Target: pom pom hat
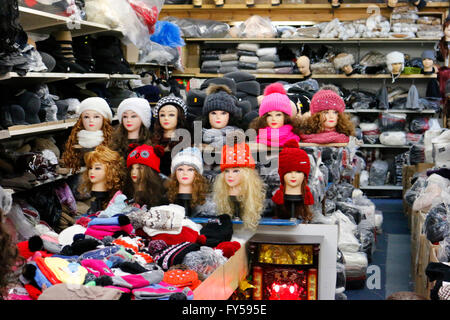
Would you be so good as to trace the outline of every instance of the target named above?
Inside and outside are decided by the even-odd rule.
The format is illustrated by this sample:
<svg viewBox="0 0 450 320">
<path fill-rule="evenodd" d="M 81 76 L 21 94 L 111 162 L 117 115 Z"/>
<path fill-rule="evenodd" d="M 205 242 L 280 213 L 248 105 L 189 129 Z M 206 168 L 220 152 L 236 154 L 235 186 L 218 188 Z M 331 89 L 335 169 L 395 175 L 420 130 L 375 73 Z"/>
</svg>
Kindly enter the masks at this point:
<svg viewBox="0 0 450 320">
<path fill-rule="evenodd" d="M 150 128 L 151 122 L 151 116 L 152 114 L 150 105 L 147 100 L 142 98 L 132 97 L 133 98 L 128 98 L 122 101 L 119 105 L 117 112 L 120 123 L 122 123 L 122 119 L 124 111 L 132 111 L 136 113 L 140 117 L 143 124 L 146 128 Z"/>
<path fill-rule="evenodd" d="M 147 166 L 153 169 L 159 173 L 160 171 L 160 159 L 164 153 L 163 147 L 158 145 L 153 147 L 144 144 L 144 145 L 139 146 L 132 150 L 129 154 L 127 158 L 127 166 L 128 168 L 134 164 L 142 164 Z"/>
<path fill-rule="evenodd" d="M 97 97 L 89 97 L 81 102 L 79 106 L 78 104 L 77 110 L 77 114 L 80 115 L 85 111 L 89 110 L 94 111 L 99 113 L 110 122 L 112 121 L 112 112 L 108 104 L 103 98 Z"/>
<path fill-rule="evenodd" d="M 261 102 L 259 110 L 259 116 L 261 117 L 265 114 L 272 111 L 280 111 L 288 115 L 288 116 L 292 116 L 292 109 L 290 100 L 286 93 L 286 92 L 281 83 L 274 83 L 267 86 L 264 91 L 264 96 Z"/>
<path fill-rule="evenodd" d="M 298 143 L 294 140 L 290 140 L 284 144 L 283 148 L 279 155 L 279 166 L 278 171 L 281 183 L 280 189 L 278 189 L 272 199 L 276 204 L 283 204 L 284 202 L 283 196 L 284 188 L 284 177 L 288 172 L 296 171 L 303 172 L 305 176 L 305 181 L 307 182 L 309 177 L 310 169 L 310 160 L 308 154 L 303 150 L 298 147 Z M 305 205 L 309 205 L 314 204 L 314 199 L 310 190 L 308 186 L 306 186 L 306 191 L 303 196 Z"/>
<path fill-rule="evenodd" d="M 338 112 L 345 112 L 345 102 L 337 93 L 332 90 L 326 90 L 322 89 L 315 93 L 311 99 L 310 108 L 311 115 L 312 115 L 321 111 L 328 110 L 335 110 Z"/>
</svg>

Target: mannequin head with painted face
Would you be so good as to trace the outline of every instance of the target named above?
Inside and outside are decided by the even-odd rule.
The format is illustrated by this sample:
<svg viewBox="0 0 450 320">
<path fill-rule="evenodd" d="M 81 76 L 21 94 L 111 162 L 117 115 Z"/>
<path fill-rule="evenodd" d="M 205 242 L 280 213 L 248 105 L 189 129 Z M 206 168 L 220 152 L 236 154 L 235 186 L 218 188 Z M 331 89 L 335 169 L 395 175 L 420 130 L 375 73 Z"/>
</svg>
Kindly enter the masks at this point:
<svg viewBox="0 0 450 320">
<path fill-rule="evenodd" d="M 210 84 L 206 90 L 207 95 L 205 99 L 202 111 L 203 117 L 203 127 L 207 129 L 222 129 L 228 126 L 234 126 L 236 118 L 240 116 L 241 111 L 236 104 L 237 100 L 228 86 L 219 84 Z"/>
<path fill-rule="evenodd" d="M 187 107 L 184 101 L 180 98 L 173 95 L 169 95 L 160 99 L 157 104 L 154 110 L 156 120 L 153 131 L 153 140 L 155 144 L 160 144 L 162 139 L 170 139 L 174 134 L 176 129 L 181 128 L 187 129 L 188 126 L 186 118 L 187 114 Z"/>
<path fill-rule="evenodd" d="M 450 52 L 449 48 L 450 34 L 450 17 L 449 15 L 445 21 L 444 21 L 443 25 L 443 29 L 442 29 L 444 34 L 439 42 L 439 50 L 445 62 L 446 58 L 449 62 L 450 60 Z M 450 65 L 445 65 L 446 67 L 450 67 Z"/>
<path fill-rule="evenodd" d="M 192 194 L 192 199 L 190 205 L 192 208 L 205 202 L 206 195 L 209 189 L 207 181 L 203 175 L 203 162 L 201 153 L 199 149 L 190 147 L 180 151 L 173 157 L 171 165 L 171 175 L 167 184 L 169 202 L 176 203 L 179 194 Z"/>
<path fill-rule="evenodd" d="M 160 205 L 164 194 L 163 182 L 158 173 L 159 173 L 160 159 L 164 153 L 162 146 L 150 146 L 145 144 L 140 146 L 136 146 L 129 154 L 127 158 L 127 171 L 125 183 L 124 194 L 130 199 L 134 199 L 134 202 L 140 206 L 146 205 L 148 207 Z"/>
<path fill-rule="evenodd" d="M 99 192 L 110 192 L 111 195 L 122 189 L 123 184 L 124 164 L 123 160 L 118 152 L 112 150 L 105 146 L 101 145 L 96 147 L 94 151 L 89 152 L 84 155 L 84 160 L 87 170 L 83 173 L 82 180 L 80 187 L 80 191 L 87 193 L 92 191 Z"/>
<path fill-rule="evenodd" d="M 228 214 L 232 216 L 235 214 L 235 207 L 233 202 L 230 197 L 235 197 L 239 203 L 240 211 L 240 217 L 242 220 L 245 228 L 256 229 L 264 207 L 265 191 L 264 183 L 255 169 L 255 163 L 250 151 L 249 146 L 243 142 L 235 144 L 228 142 L 222 149 L 221 162 L 221 172 L 216 178 L 213 187 L 213 199 L 217 206 L 218 212 Z"/>
<path fill-rule="evenodd" d="M 111 125 L 112 117 L 112 113 L 110 107 L 104 99 L 97 97 L 92 97 L 86 99 L 81 102 L 77 109 L 78 117 L 77 121 L 72 129 L 66 144 L 62 158 L 65 167 L 71 169 L 75 172 L 79 171 L 84 162 L 83 161 L 84 152 L 81 149 L 92 149 L 99 145 L 107 145 L 111 142 L 112 132 L 113 130 Z"/>
</svg>

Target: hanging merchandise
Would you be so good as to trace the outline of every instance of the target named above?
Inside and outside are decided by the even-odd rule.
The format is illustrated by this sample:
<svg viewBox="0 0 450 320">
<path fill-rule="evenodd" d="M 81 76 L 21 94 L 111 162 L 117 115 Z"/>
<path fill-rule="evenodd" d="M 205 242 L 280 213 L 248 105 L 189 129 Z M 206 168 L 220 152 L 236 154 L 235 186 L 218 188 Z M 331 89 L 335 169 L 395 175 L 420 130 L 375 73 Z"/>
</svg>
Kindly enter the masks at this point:
<svg viewBox="0 0 450 320">
<path fill-rule="evenodd" d="M 127 0 L 138 16 L 144 23 L 148 28 L 149 34 L 153 34 L 155 30 L 155 25 L 157 22 L 159 14 L 164 4 L 164 0 Z"/>
</svg>

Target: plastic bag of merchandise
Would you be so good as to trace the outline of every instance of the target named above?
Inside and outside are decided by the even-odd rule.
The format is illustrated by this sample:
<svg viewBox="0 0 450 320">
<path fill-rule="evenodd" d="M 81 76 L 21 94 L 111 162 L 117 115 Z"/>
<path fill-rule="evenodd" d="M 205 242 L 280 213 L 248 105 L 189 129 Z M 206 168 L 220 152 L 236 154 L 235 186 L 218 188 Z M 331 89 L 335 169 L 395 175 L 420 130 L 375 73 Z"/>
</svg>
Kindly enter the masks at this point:
<svg viewBox="0 0 450 320">
<path fill-rule="evenodd" d="M 346 280 L 345 269 L 345 265 L 342 263 L 338 263 L 337 261 L 336 266 L 336 277 L 337 275 L 336 282 L 336 294 L 340 294 L 344 292 L 345 290 Z"/>
<path fill-rule="evenodd" d="M 366 143 L 371 144 L 375 144 L 379 141 L 380 132 L 378 124 L 376 122 L 372 123 L 360 123 L 359 126 L 362 132 L 363 136 L 363 141 Z"/>
<path fill-rule="evenodd" d="M 428 130 L 429 130 L 430 127 L 429 122 L 429 118 L 421 117 L 422 118 L 418 118 L 412 119 L 409 126 L 410 132 L 415 133 L 423 133 Z"/>
<path fill-rule="evenodd" d="M 372 14 L 366 21 L 366 30 L 363 35 L 363 37 L 371 38 L 382 37 L 386 37 L 386 39 L 389 35 L 390 28 L 390 24 L 388 20 L 380 14 Z"/>
<path fill-rule="evenodd" d="M 169 64 L 177 64 L 180 58 L 180 54 L 178 48 L 173 48 L 156 43 L 157 42 L 150 41 L 141 51 L 139 59 L 139 63 L 152 62 L 157 63 L 162 65 Z"/>
<path fill-rule="evenodd" d="M 180 28 L 185 38 L 223 38 L 227 36 L 230 30 L 230 26 L 226 23 L 213 20 L 209 20 L 186 18 L 178 18 L 171 16 L 161 19 L 164 21 L 169 21 L 178 25 Z"/>
<path fill-rule="evenodd" d="M 428 212 L 433 204 L 433 200 L 437 199 L 441 199 L 441 194 L 447 189 L 448 185 L 448 179 L 438 176 L 440 175 L 432 174 L 427 180 L 427 185 L 426 187 L 415 200 L 412 207 L 416 211 L 421 211 Z M 440 183 L 434 183 L 429 179 L 434 176 L 439 177 L 447 182 L 445 186 Z"/>
<path fill-rule="evenodd" d="M 205 246 L 201 246 L 199 250 L 191 252 L 186 255 L 183 260 L 183 264 L 187 266 L 188 268 L 197 272 L 200 280 L 204 280 L 211 274 L 220 266 L 224 264 L 228 260 L 222 254 L 222 250 L 218 250 Z"/>
<path fill-rule="evenodd" d="M 450 167 L 450 130 L 446 130 L 437 137 L 433 138 L 432 141 L 433 148 L 432 153 L 435 165 L 441 167 Z"/>
<path fill-rule="evenodd" d="M 346 280 L 347 282 L 356 279 L 365 278 L 368 265 L 368 261 L 367 256 L 364 252 L 348 252 L 342 251 L 345 261 L 345 266 Z"/>
<path fill-rule="evenodd" d="M 365 187 L 369 185 L 369 172 L 367 170 L 363 170 L 360 175 L 359 180 L 359 184 L 361 187 Z"/>
<path fill-rule="evenodd" d="M 361 243 L 361 251 L 366 253 L 368 260 L 368 262 L 371 262 L 373 253 L 375 250 L 375 229 L 371 223 L 367 220 L 365 219 L 358 224 L 358 238 Z"/>
<path fill-rule="evenodd" d="M 380 143 L 384 145 L 397 146 L 402 146 L 406 145 L 406 132 L 402 131 L 385 131 L 387 132 L 382 132 L 379 137 Z"/>
<path fill-rule="evenodd" d="M 257 15 L 253 15 L 243 22 L 236 26 L 231 28 L 230 29 L 229 33 L 231 37 L 248 38 L 273 38 L 277 37 L 277 29 L 273 26 L 271 20 L 268 18 Z"/>
<path fill-rule="evenodd" d="M 408 204 L 411 208 L 412 207 L 415 201 L 420 195 L 423 191 L 427 185 L 427 181 L 426 176 L 420 175 L 412 185 L 410 189 L 409 189 L 405 192 L 404 199 Z"/>
<path fill-rule="evenodd" d="M 353 190 L 356 188 L 351 184 L 346 182 L 341 182 L 337 184 L 336 183 L 337 196 L 336 200 L 339 201 L 345 201 L 348 199 L 352 197 Z"/>
<path fill-rule="evenodd" d="M 358 252 L 361 247 L 360 241 L 356 238 L 355 234 L 357 234 L 357 226 L 351 219 L 338 210 L 333 214 L 336 216 L 338 224 L 338 248 L 343 252 Z"/>
<path fill-rule="evenodd" d="M 10 220 L 13 224 L 16 230 L 18 237 L 19 242 L 27 240 L 31 237 L 39 234 L 35 227 L 25 216 L 22 210 L 19 205 L 13 204 L 10 211 L 6 215 Z"/>
<path fill-rule="evenodd" d="M 407 145 L 422 144 L 424 143 L 424 135 L 422 134 L 407 133 L 406 136 L 406 143 Z"/>
<path fill-rule="evenodd" d="M 353 196 L 353 202 L 354 204 L 361 212 L 362 219 L 366 219 L 369 223 L 370 222 L 373 227 L 375 227 L 375 216 L 376 208 L 374 203 L 360 192 L 356 193 L 356 191 Z"/>
<path fill-rule="evenodd" d="M 325 215 L 329 215 L 336 211 L 336 202 L 334 200 L 326 198 L 325 200 L 324 207 L 324 211 Z"/>
<path fill-rule="evenodd" d="M 379 115 L 379 127 L 381 131 L 404 131 L 405 129 L 407 116 L 403 113 L 392 113 L 384 112 Z"/>
<path fill-rule="evenodd" d="M 295 37 L 312 38 L 318 38 L 320 35 L 320 29 L 316 26 L 313 26 L 309 27 L 303 27 L 297 28 L 293 36 Z"/>
<path fill-rule="evenodd" d="M 340 30 L 341 22 L 339 21 L 340 20 L 336 18 L 324 25 L 323 29 L 321 29 L 321 32 L 319 36 L 321 38 L 337 38 L 339 33 L 339 28 Z"/>
<path fill-rule="evenodd" d="M 362 218 L 362 214 L 359 208 L 352 203 L 350 202 L 337 201 L 339 202 L 336 202 L 336 209 L 339 210 L 346 215 L 351 219 L 357 224 L 359 224 L 360 223 Z"/>
<path fill-rule="evenodd" d="M 440 246 L 438 251 L 437 253 L 437 257 L 438 261 L 442 262 L 446 262 L 450 261 L 450 238 L 448 235 L 444 240 L 439 243 Z"/>
<path fill-rule="evenodd" d="M 164 4 L 164 0 L 127 0 L 139 18 L 148 28 L 149 34 L 153 34 L 155 30 L 155 25 L 158 19 L 159 14 Z"/>
<path fill-rule="evenodd" d="M 424 136 L 423 143 L 425 147 L 425 162 L 428 163 L 432 163 L 434 162 L 433 155 L 433 145 L 432 140 L 437 137 L 442 133 L 442 129 L 433 130 L 431 129 L 426 131 L 425 130 Z"/>
<path fill-rule="evenodd" d="M 427 238 L 430 242 L 434 244 L 443 240 L 450 235 L 450 226 L 448 216 L 450 212 L 448 207 L 445 203 L 441 203 L 430 210 L 426 216 L 423 227 L 423 230 Z"/>
<path fill-rule="evenodd" d="M 384 185 L 387 179 L 388 168 L 388 164 L 386 161 L 380 160 L 375 160 L 370 168 L 369 173 L 369 185 L 374 186 L 380 185 Z"/>
<path fill-rule="evenodd" d="M 420 144 L 415 144 L 410 147 L 410 162 L 413 166 L 413 164 L 424 163 L 425 161 L 425 149 L 424 145 Z"/>
<path fill-rule="evenodd" d="M 158 43 L 164 46 L 167 46 L 173 48 L 181 47 L 185 45 L 185 43 L 181 35 L 181 31 L 179 27 L 174 23 L 167 21 L 159 21 L 155 23 L 154 32 L 150 38 L 151 41 Z"/>
<path fill-rule="evenodd" d="M 85 0 L 85 10 L 89 21 L 95 22 L 108 25 L 111 28 L 122 32 L 124 36 L 123 42 L 125 43 L 130 42 L 140 49 L 145 47 L 149 41 L 149 28 L 140 19 L 130 4 L 127 0 Z"/>
<path fill-rule="evenodd" d="M 377 234 L 381 234 L 382 233 L 383 215 L 382 211 L 378 210 L 376 210 L 375 213 L 375 226 Z"/>
<path fill-rule="evenodd" d="M 82 20 L 81 16 L 81 12 L 80 8 L 76 4 L 76 0 L 38 0 L 34 1 L 24 0 L 19 0 L 18 3 L 21 6 L 25 6 L 30 8 L 35 9 L 49 13 L 60 15 L 66 17 L 70 17 L 75 20 Z"/>
</svg>

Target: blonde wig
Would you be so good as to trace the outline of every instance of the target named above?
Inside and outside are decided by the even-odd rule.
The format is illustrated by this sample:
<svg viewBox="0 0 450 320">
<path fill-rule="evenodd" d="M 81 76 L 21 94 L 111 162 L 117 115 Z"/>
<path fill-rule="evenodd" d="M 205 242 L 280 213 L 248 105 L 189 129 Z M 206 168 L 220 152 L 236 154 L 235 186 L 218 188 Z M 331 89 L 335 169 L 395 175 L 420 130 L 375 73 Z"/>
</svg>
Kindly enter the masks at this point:
<svg viewBox="0 0 450 320">
<path fill-rule="evenodd" d="M 301 130 L 303 134 L 311 134 L 320 133 L 326 131 L 323 125 L 325 121 L 325 111 L 321 111 L 314 114 L 308 117 L 303 118 L 300 125 Z M 353 123 L 348 115 L 339 111 L 338 118 L 336 128 L 336 132 L 350 136 L 355 136 L 355 128 Z"/>
<path fill-rule="evenodd" d="M 241 218 L 245 227 L 252 230 L 256 230 L 264 208 L 264 203 L 266 191 L 265 185 L 255 169 L 240 167 L 241 181 L 240 189 L 242 191 L 238 197 L 240 204 L 240 212 Z M 234 206 L 229 197 L 229 188 L 225 180 L 225 173 L 223 172 L 216 177 L 213 187 L 213 199 L 217 207 L 218 213 L 233 216 Z"/>
<path fill-rule="evenodd" d="M 199 205 L 203 205 L 205 203 L 206 195 L 209 191 L 209 185 L 205 177 L 200 174 L 197 170 L 195 170 L 193 183 L 192 190 L 192 198 L 190 206 L 194 208 Z M 170 203 L 176 203 L 179 187 L 179 183 L 176 177 L 176 172 L 173 172 L 167 182 L 167 193 L 168 199 Z"/>
<path fill-rule="evenodd" d="M 90 193 L 92 188 L 92 184 L 89 178 L 89 174 L 88 170 L 96 163 L 101 163 L 105 165 L 106 183 L 107 188 L 111 196 L 115 194 L 117 191 L 122 190 L 124 178 L 125 167 L 123 159 L 119 153 L 110 149 L 106 146 L 100 145 L 93 151 L 89 152 L 84 155 L 84 159 L 87 170 L 83 173 L 82 180 L 79 189 L 80 193 Z"/>
<path fill-rule="evenodd" d="M 73 148 L 78 143 L 78 139 L 77 135 L 80 131 L 85 129 L 82 122 L 82 117 L 80 115 L 71 132 L 67 141 L 65 145 L 65 150 L 62 156 L 62 160 L 66 168 L 72 169 L 74 173 L 79 171 L 82 165 L 82 161 L 83 155 L 80 149 Z M 101 144 L 107 146 L 111 141 L 113 129 L 108 119 L 103 117 L 103 123 L 102 128 L 104 140 Z"/>
</svg>

